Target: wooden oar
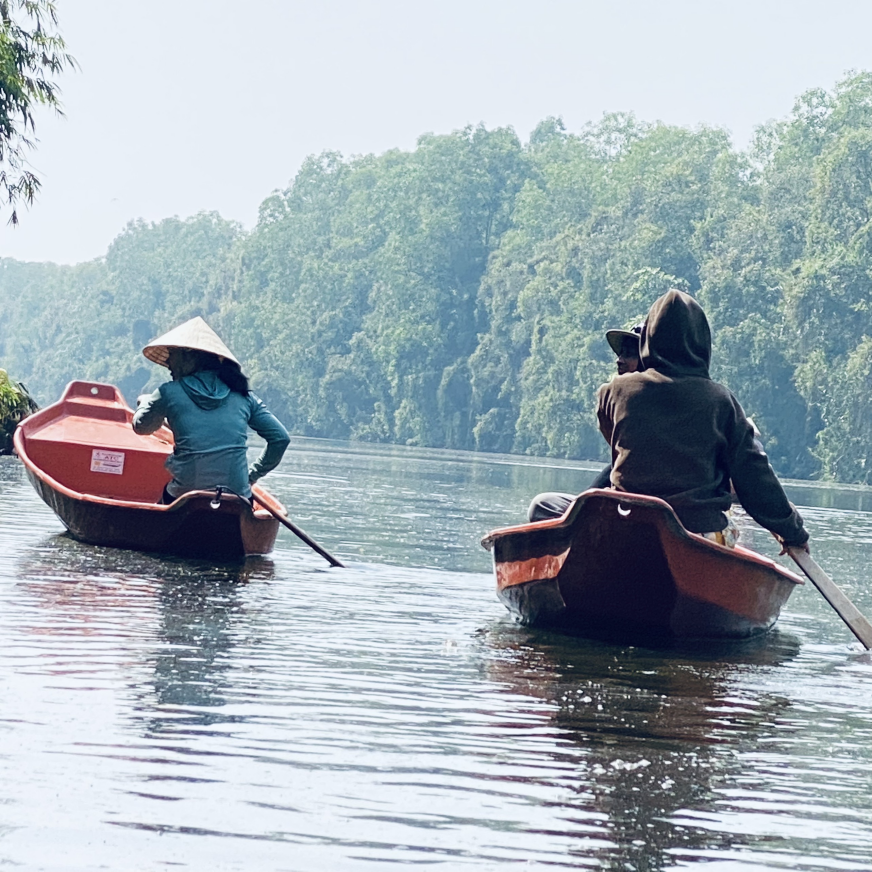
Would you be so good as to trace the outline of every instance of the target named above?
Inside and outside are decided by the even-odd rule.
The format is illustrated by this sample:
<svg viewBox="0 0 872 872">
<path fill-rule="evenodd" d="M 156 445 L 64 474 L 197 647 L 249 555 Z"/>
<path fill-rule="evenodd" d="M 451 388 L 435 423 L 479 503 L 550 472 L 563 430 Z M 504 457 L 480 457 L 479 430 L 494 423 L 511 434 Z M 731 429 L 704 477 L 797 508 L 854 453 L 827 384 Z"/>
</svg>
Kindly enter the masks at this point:
<svg viewBox="0 0 872 872">
<path fill-rule="evenodd" d="M 329 553 L 297 526 L 286 516 L 271 507 L 264 502 L 260 502 L 255 495 L 256 504 L 264 508 L 312 549 L 327 560 L 332 566 L 344 568 L 344 564 Z"/>
<path fill-rule="evenodd" d="M 796 547 L 787 547 L 786 552 L 814 585 L 866 649 L 872 649 L 872 625 L 832 580 L 828 576 L 806 550 Z"/>
<path fill-rule="evenodd" d="M 254 484 L 252 495 L 252 509 L 256 505 L 265 509 L 306 544 L 324 558 L 333 566 L 344 568 L 344 564 L 328 552 L 289 519 L 286 514 L 269 504 L 274 501 L 277 506 L 281 506 L 271 494 L 258 486 Z M 220 500 L 220 488 L 218 496 Z"/>
</svg>

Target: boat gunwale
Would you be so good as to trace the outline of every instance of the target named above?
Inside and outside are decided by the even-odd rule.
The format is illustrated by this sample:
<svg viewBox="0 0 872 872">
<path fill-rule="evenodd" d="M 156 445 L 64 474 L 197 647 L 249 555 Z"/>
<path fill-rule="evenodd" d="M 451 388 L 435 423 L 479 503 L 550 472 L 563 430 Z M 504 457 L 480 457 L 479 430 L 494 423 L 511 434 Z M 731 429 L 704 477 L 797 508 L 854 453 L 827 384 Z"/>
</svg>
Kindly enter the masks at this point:
<svg viewBox="0 0 872 872">
<path fill-rule="evenodd" d="M 797 586 L 805 585 L 804 579 L 773 559 L 740 545 L 730 548 L 687 530 L 681 523 L 673 508 L 663 499 L 652 496 L 620 492 L 609 489 L 590 488 L 579 494 L 561 517 L 495 529 L 482 538 L 481 544 L 485 549 L 493 552 L 497 540 L 511 536 L 545 532 L 550 529 L 570 533 L 583 504 L 591 496 L 622 504 L 651 507 L 658 506 L 667 510 L 664 519 L 672 534 L 692 548 L 709 549 L 722 554 L 730 554 L 735 558 L 777 571 L 783 578 Z"/>
<path fill-rule="evenodd" d="M 29 472 L 54 491 L 75 501 L 110 507 L 136 509 L 167 513 L 183 509 L 188 502 L 205 497 L 211 500 L 215 495 L 215 490 L 201 490 L 187 491 L 169 504 L 113 498 L 77 491 L 63 484 L 37 465 L 29 455 L 26 446 L 26 438 L 31 430 L 37 432 L 48 424 L 64 416 L 64 408 L 74 381 L 67 385 L 63 395 L 59 400 L 27 417 L 17 426 L 13 436 L 13 444 L 16 453 Z M 265 507 L 268 501 L 284 513 L 286 508 L 272 494 L 255 484 L 252 488 L 253 501 L 232 492 L 222 490 L 221 499 L 229 504 L 237 503 L 242 507 L 248 507 L 253 517 L 259 520 L 265 520 L 273 517 L 272 513 Z M 84 396 L 83 401 L 92 403 L 97 408 L 102 404 Z M 122 408 L 132 413 L 126 402 Z M 255 508 L 255 502 L 263 503 L 261 507 Z M 117 392 L 115 385 L 106 385 L 113 388 Z M 81 414 L 74 417 L 87 418 Z M 86 384 L 99 384 L 88 382 L 80 382 Z"/>
</svg>

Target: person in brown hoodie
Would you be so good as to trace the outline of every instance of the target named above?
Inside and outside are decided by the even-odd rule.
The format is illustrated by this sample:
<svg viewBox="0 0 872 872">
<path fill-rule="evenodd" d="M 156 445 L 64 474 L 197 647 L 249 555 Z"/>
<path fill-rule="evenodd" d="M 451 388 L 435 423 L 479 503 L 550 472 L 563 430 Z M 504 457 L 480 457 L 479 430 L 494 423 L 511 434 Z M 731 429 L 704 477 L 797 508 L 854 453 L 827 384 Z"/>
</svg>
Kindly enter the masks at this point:
<svg viewBox="0 0 872 872">
<path fill-rule="evenodd" d="M 641 369 L 640 352 L 640 335 L 644 324 L 640 323 L 628 330 L 616 329 L 607 330 L 605 334 L 606 340 L 616 356 L 616 370 L 619 375 Z M 527 513 L 528 520 L 532 522 L 561 517 L 577 497 L 572 494 L 561 492 L 547 492 L 536 495 L 530 504 Z M 610 488 L 611 463 L 596 475 L 588 488 Z"/>
<path fill-rule="evenodd" d="M 653 303 L 640 336 L 643 371 L 617 376 L 599 389 L 597 415 L 601 432 L 611 448 L 612 463 L 611 486 L 618 490 L 655 496 L 668 501 L 688 531 L 703 534 L 719 533 L 727 527 L 727 511 L 732 503 L 731 482 L 740 503 L 754 520 L 778 536 L 785 546 L 807 546 L 809 536 L 795 507 L 789 502 L 748 419 L 737 399 L 728 389 L 710 378 L 711 332 L 704 311 L 692 296 L 672 289 Z"/>
</svg>

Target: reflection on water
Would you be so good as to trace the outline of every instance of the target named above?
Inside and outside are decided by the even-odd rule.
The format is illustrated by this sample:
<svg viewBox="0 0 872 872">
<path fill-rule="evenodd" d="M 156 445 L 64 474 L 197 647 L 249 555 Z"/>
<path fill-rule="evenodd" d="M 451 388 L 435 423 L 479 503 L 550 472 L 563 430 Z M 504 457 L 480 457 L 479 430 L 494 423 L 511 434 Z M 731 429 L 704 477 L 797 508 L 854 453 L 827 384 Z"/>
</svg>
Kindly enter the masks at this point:
<svg viewBox="0 0 872 872">
<path fill-rule="evenodd" d="M 669 818 L 678 812 L 712 803 L 718 785 L 739 773 L 738 752 L 755 747 L 769 726 L 789 708 L 789 701 L 778 695 L 746 700 L 732 694 L 731 679 L 741 669 L 778 667 L 795 657 L 799 648 L 796 638 L 776 632 L 767 645 L 755 640 L 734 645 L 688 647 L 674 652 L 667 662 L 657 653 L 631 648 L 621 648 L 514 629 L 493 631 L 489 636 L 498 654 L 491 662 L 488 676 L 518 698 L 526 697 L 549 704 L 558 739 L 552 756 L 571 767 L 574 797 L 566 805 L 567 820 L 596 822 L 602 847 L 598 854 L 615 868 L 658 869 L 672 865 L 668 857 L 679 847 L 682 851 L 705 849 L 709 836 L 690 827 L 677 831 Z M 748 848 L 746 838 L 735 840 L 727 835 L 719 846 Z M 589 857 L 587 838 L 571 852 Z"/>
<path fill-rule="evenodd" d="M 370 869 L 405 863 L 450 869 L 525 866 L 655 871 L 704 863 L 706 871 L 872 869 L 872 663 L 810 587 L 796 592 L 773 635 L 747 643 L 654 651 L 530 631 L 513 624 L 495 597 L 486 554 L 477 544 L 485 529 L 521 519 L 529 494 L 550 488 L 583 489 L 596 465 L 540 465 L 526 459 L 299 441 L 271 485 L 302 527 L 351 564 L 333 571 L 284 531 L 271 558 L 237 565 L 217 565 L 85 546 L 70 539 L 33 493 L 12 457 L 0 460 L 0 772 L 5 788 L 0 810 L 0 861 L 25 868 Z M 865 612 L 871 613 L 872 518 L 855 501 L 837 508 L 805 505 L 817 558 Z M 772 555 L 775 544 L 748 523 L 744 540 Z"/>
<path fill-rule="evenodd" d="M 153 654 L 150 665 L 154 672 L 154 693 L 152 699 L 143 700 L 142 709 L 150 714 L 156 705 L 200 709 L 222 707 L 226 701 L 228 670 L 232 662 L 233 635 L 236 621 L 244 618 L 244 602 L 237 590 L 238 584 L 245 583 L 236 577 L 217 578 L 206 576 L 194 580 L 176 579 L 162 585 L 158 593 L 159 631 L 163 646 Z M 194 723 L 214 723 L 221 716 L 209 711 L 204 711 L 194 718 Z M 163 722 L 157 720 L 150 728 L 149 733 L 159 733 Z"/>
</svg>

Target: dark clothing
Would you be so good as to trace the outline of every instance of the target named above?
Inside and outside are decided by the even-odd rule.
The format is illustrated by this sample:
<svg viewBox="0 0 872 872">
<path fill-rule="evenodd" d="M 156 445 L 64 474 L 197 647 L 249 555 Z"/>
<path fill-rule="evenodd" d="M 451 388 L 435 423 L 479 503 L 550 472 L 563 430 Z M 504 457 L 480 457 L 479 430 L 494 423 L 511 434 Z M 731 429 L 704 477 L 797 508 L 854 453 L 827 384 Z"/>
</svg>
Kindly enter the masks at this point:
<svg viewBox="0 0 872 872">
<path fill-rule="evenodd" d="M 534 522 L 561 517 L 578 496 L 566 493 L 557 492 L 545 492 L 537 495 L 532 501 L 528 509 L 527 515 L 530 522 Z"/>
<path fill-rule="evenodd" d="M 596 476 L 589 486 L 589 488 L 606 489 L 611 487 L 611 465 L 610 465 L 603 468 Z"/>
<path fill-rule="evenodd" d="M 577 496 L 562 492 L 546 492 L 537 495 L 531 502 L 527 512 L 528 520 L 531 522 L 561 517 L 569 506 L 576 500 Z M 588 488 L 606 489 L 610 487 L 610 478 L 611 466 L 607 466 L 598 473 Z"/>
<path fill-rule="evenodd" d="M 717 532 L 727 525 L 726 511 L 731 505 L 730 481 L 742 506 L 760 524 L 780 536 L 789 545 L 802 545 L 809 539 L 800 515 L 790 504 L 742 408 L 730 390 L 710 379 L 711 336 L 704 312 L 691 296 L 671 290 L 653 304 L 640 340 L 644 371 L 617 376 L 599 389 L 597 413 L 601 432 L 612 448 L 612 484 L 616 489 L 660 497 L 671 505 L 687 529 L 697 533 Z"/>
</svg>

